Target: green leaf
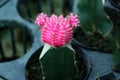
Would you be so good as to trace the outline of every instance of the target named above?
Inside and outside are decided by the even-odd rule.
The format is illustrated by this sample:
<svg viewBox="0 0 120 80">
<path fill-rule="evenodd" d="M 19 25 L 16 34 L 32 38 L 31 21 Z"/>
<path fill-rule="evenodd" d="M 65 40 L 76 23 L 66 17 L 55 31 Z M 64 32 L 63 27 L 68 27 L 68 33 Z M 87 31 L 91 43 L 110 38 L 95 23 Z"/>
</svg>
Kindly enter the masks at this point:
<svg viewBox="0 0 120 80">
<path fill-rule="evenodd" d="M 79 10 L 79 14 L 81 26 L 85 32 L 86 34 L 91 35 L 97 30 L 101 35 L 105 36 L 111 31 L 112 27 L 112 23 L 108 17 L 106 15 L 103 9 L 103 5 L 102 0 L 79 0 L 78 8 Z"/>
<path fill-rule="evenodd" d="M 77 73 L 77 66 L 75 64 L 74 59 L 74 55 L 75 53 L 73 51 L 66 47 L 62 47 L 64 48 L 52 48 L 44 55 L 45 56 L 41 58 L 42 68 L 43 66 L 43 72 L 45 76 L 45 80 L 66 80 L 70 78 L 76 77 Z"/>
<path fill-rule="evenodd" d="M 114 64 L 114 66 L 118 65 L 120 65 L 120 36 L 119 29 L 117 30 L 115 30 L 112 36 L 114 37 L 112 37 L 113 41 L 112 39 L 111 42 L 113 45 L 111 45 L 111 46 L 113 50 L 112 50 L 114 54 L 113 58 Z M 119 66 L 117 66 L 117 67 L 118 67 Z M 120 69 L 120 66 L 119 67 Z"/>
<path fill-rule="evenodd" d="M 114 53 L 113 57 L 114 65 L 115 66 L 119 64 L 120 64 L 120 51 L 117 47 L 116 45 L 116 41 L 115 36 L 111 34 L 112 35 L 110 35 L 106 38 L 108 38 L 109 45 L 111 48 L 113 53 Z"/>
<path fill-rule="evenodd" d="M 120 33 L 117 34 L 117 32 L 115 36 L 114 34 L 114 38 L 116 42 L 117 49 L 120 49 Z"/>
<path fill-rule="evenodd" d="M 112 33 L 116 42 L 116 45 L 119 50 L 120 48 L 120 25 L 114 25 L 114 28 Z"/>
<path fill-rule="evenodd" d="M 120 51 L 115 49 L 114 52 L 115 53 L 113 57 L 114 65 L 115 66 L 119 64 L 120 66 Z"/>
</svg>

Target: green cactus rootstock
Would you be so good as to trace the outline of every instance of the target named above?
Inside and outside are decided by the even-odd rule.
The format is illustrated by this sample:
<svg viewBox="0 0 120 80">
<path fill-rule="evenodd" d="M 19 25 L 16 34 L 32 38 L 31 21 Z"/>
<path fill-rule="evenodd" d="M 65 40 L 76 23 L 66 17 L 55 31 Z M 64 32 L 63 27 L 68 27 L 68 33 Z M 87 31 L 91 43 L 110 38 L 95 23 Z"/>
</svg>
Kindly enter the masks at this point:
<svg viewBox="0 0 120 80">
<path fill-rule="evenodd" d="M 75 63 L 75 55 L 74 57 L 75 53 L 73 51 L 66 47 L 60 47 L 58 48 L 50 48 L 42 58 L 41 60 L 40 58 L 41 64 L 42 62 L 42 67 L 45 78 L 45 80 L 71 80 L 71 79 L 76 77 L 78 73 L 78 69 Z"/>
<path fill-rule="evenodd" d="M 96 31 L 100 33 L 101 35 L 105 36 L 109 33 L 111 32 L 113 25 L 112 27 L 112 23 L 105 13 L 103 7 L 103 5 L 102 0 L 79 0 L 78 7 L 79 11 L 78 15 L 79 14 L 81 26 L 86 34 L 91 35 Z"/>
</svg>

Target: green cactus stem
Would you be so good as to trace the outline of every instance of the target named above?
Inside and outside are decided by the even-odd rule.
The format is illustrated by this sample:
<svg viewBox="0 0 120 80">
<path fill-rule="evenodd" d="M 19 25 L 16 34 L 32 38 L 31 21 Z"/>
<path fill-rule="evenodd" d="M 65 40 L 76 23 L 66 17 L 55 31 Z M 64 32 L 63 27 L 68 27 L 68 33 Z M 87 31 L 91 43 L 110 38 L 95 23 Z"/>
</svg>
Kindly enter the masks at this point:
<svg viewBox="0 0 120 80">
<path fill-rule="evenodd" d="M 67 47 L 61 47 L 53 48 L 51 47 L 40 60 L 42 64 L 43 73 L 44 73 L 45 80 L 74 80 L 72 79 L 77 80 L 75 79 L 78 75 L 78 69 L 75 63 L 75 55 L 74 51 L 73 51 Z"/>
</svg>

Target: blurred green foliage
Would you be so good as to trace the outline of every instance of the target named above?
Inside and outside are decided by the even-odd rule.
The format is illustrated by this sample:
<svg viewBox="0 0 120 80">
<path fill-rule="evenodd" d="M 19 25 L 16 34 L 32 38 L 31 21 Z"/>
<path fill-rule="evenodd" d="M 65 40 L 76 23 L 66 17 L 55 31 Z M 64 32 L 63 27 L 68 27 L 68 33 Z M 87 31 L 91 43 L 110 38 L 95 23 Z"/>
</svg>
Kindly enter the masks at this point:
<svg viewBox="0 0 120 80">
<path fill-rule="evenodd" d="M 120 30 L 119 32 L 120 28 L 120 25 L 117 25 L 117 28 L 115 24 L 114 26 L 113 24 L 109 18 L 106 14 L 104 10 L 103 9 L 103 5 L 102 0 L 79 0 L 78 8 L 79 10 L 79 15 L 81 26 L 81 27 L 88 36 L 92 35 L 96 32 L 97 32 L 101 35 L 106 39 L 107 39 L 109 43 L 109 47 L 113 48 L 112 49 L 113 54 L 114 52 L 114 56 L 113 58 L 115 65 L 120 64 Z"/>
<path fill-rule="evenodd" d="M 110 20 L 106 15 L 103 9 L 103 7 L 102 0 L 79 0 L 78 9 L 79 7 L 79 14 L 81 26 L 87 35 L 93 35 L 95 31 L 96 33 L 96 31 L 98 32 L 102 35 L 105 36 L 110 33 L 110 32 L 112 29 L 112 24 Z"/>
<path fill-rule="evenodd" d="M 69 80 L 73 79 L 72 80 L 77 76 L 78 72 L 77 67 L 75 63 L 75 53 L 73 51 L 66 47 L 61 47 L 63 48 L 53 48 L 49 49 L 42 59 L 40 60 L 42 64 L 44 76 L 45 76 L 46 80 Z"/>
</svg>

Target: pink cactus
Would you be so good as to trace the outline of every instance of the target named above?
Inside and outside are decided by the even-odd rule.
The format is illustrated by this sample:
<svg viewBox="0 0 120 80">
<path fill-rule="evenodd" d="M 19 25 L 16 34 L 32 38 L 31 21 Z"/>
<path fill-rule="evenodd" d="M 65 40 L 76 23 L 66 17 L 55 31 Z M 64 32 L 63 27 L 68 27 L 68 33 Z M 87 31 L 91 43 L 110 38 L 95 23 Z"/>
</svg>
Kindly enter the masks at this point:
<svg viewBox="0 0 120 80">
<path fill-rule="evenodd" d="M 37 17 L 36 22 L 37 24 L 42 27 L 43 25 L 44 27 L 44 23 L 45 25 L 47 15 L 43 13 L 42 13 Z"/>
<path fill-rule="evenodd" d="M 71 41 L 72 35 L 72 28 L 77 27 L 79 23 L 77 15 L 71 13 L 70 15 L 65 18 L 65 17 L 62 16 L 64 15 L 58 16 L 57 16 L 54 14 L 49 17 L 45 14 L 43 13 L 39 14 L 39 15 L 36 20 L 36 23 L 41 27 L 42 35 L 42 41 L 45 43 L 49 44 L 49 45 L 57 47 L 60 46 L 60 47 L 65 45 L 65 44 L 69 43 L 70 39 Z"/>
<path fill-rule="evenodd" d="M 70 18 L 70 23 L 71 23 L 73 27 L 77 27 L 79 23 L 78 18 L 79 17 L 75 14 L 72 14 L 72 13 L 67 17 Z"/>
</svg>

